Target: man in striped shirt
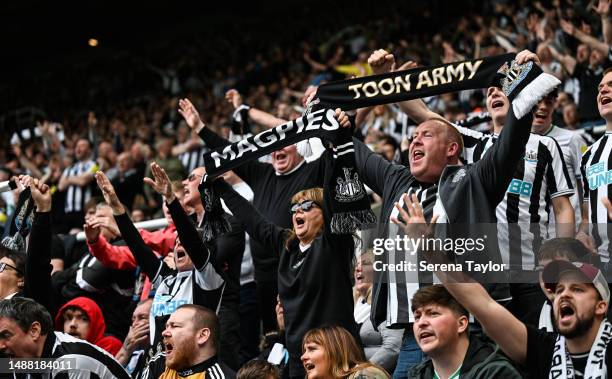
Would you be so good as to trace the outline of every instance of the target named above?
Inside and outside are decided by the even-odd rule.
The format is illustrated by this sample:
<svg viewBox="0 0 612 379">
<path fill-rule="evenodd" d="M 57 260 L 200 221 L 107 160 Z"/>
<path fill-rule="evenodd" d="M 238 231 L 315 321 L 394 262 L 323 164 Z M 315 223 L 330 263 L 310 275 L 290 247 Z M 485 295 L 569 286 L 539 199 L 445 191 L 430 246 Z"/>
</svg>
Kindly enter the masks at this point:
<svg viewBox="0 0 612 379">
<path fill-rule="evenodd" d="M 59 182 L 58 187 L 59 191 L 65 191 L 65 216 L 64 223 L 68 229 L 77 228 L 81 229 L 84 219 L 84 205 L 92 197 L 92 182 L 94 178 L 94 173 L 98 170 L 98 166 L 91 158 L 92 151 L 90 141 L 84 138 L 82 138 L 77 141 L 74 151 L 74 157 L 76 161 L 73 165 L 65 169 Z"/>
<path fill-rule="evenodd" d="M 612 89 L 612 68 L 606 70 L 600 83 L 597 98 L 597 104 L 601 117 L 606 120 L 606 133 L 589 148 L 582 157 L 581 167 L 584 188 L 583 219 L 580 229 L 581 233 L 589 233 L 589 222 L 591 226 L 591 236 L 593 240 L 582 240 L 591 248 L 596 248 L 602 262 L 606 264 L 610 261 L 610 248 L 609 236 L 611 232 L 609 227 L 611 220 L 606 209 L 600 200 L 611 198 L 609 190 L 612 183 Z"/>
<path fill-rule="evenodd" d="M 28 359 L 41 358 L 53 360 L 60 360 L 55 364 L 59 369 L 51 371 L 51 378 L 70 378 L 111 379 L 117 378 L 128 379 L 129 375 L 123 368 L 111 355 L 100 348 L 88 342 L 60 332 L 54 332 L 51 316 L 43 306 L 30 299 L 24 298 L 15 298 L 0 301 L 0 351 L 12 358 Z"/>
</svg>

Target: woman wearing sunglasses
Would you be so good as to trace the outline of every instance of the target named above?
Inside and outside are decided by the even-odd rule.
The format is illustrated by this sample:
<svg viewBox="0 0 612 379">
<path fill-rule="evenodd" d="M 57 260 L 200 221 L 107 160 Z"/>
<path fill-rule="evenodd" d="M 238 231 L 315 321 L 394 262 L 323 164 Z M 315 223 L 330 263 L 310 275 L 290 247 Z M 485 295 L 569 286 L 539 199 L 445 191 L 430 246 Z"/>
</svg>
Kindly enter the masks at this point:
<svg viewBox="0 0 612 379">
<path fill-rule="evenodd" d="M 331 217 L 329 191 L 318 188 L 306 189 L 295 194 L 291 200 L 292 204 L 291 209 L 293 226 L 291 230 L 280 228 L 266 219 L 246 200 L 239 195 L 226 183 L 220 180 L 213 185 L 234 215 L 243 222 L 249 235 L 267 248 L 270 254 L 275 254 L 279 257 L 278 280 L 278 292 L 284 309 L 290 377 L 304 377 L 305 371 L 300 359 L 302 351 L 302 338 L 308 330 L 326 325 L 337 325 L 346 329 L 358 340 L 357 326 L 353 317 L 353 304 L 351 278 L 354 253 L 354 245 L 353 236 L 349 234 L 331 234 L 330 225 Z M 337 111 L 336 117 L 341 124 L 349 122 L 343 112 Z M 321 158 L 329 162 L 331 156 L 327 155 Z M 330 186 L 335 184 L 328 180 Z"/>
</svg>

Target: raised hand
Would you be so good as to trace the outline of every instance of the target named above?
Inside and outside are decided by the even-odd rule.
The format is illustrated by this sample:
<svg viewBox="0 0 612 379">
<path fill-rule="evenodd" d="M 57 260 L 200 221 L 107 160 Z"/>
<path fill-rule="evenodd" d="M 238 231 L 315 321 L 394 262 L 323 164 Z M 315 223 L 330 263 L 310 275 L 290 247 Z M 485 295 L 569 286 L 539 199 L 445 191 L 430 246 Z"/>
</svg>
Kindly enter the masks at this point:
<svg viewBox="0 0 612 379">
<path fill-rule="evenodd" d="M 51 192 L 48 185 L 44 184 L 41 180 L 27 176 L 25 176 L 23 181 L 21 176 L 20 179 L 22 183 L 26 182 L 29 187 L 30 187 L 31 195 L 36 205 L 37 212 L 49 212 L 51 209 Z"/>
<path fill-rule="evenodd" d="M 569 35 L 572 36 L 574 35 L 576 29 L 574 25 L 569 21 L 562 19 L 560 21 L 560 25 L 563 31 Z"/>
<path fill-rule="evenodd" d="M 123 346 L 126 351 L 131 354 L 137 349 L 146 347 L 149 341 L 149 322 L 145 322 L 139 324 L 135 326 L 131 326 L 127 335 L 124 341 L 124 345 Z"/>
<path fill-rule="evenodd" d="M 95 176 L 98 186 L 101 190 L 104 198 L 107 204 L 112 208 L 113 214 L 118 215 L 125 213 L 125 209 L 118 198 L 114 188 L 110 181 L 102 171 L 97 171 Z"/>
<path fill-rule="evenodd" d="M 201 119 L 199 113 L 189 99 L 185 98 L 179 100 L 179 107 L 178 111 L 185 120 L 188 126 L 193 130 L 197 132 L 203 128 L 204 124 Z"/>
<path fill-rule="evenodd" d="M 610 5 L 611 1 L 609 0 L 599 0 L 597 5 L 596 7 L 594 6 L 595 11 L 602 17 L 606 17 L 609 15 L 610 9 Z"/>
<path fill-rule="evenodd" d="M 393 55 L 382 49 L 380 49 L 373 52 L 368 59 L 368 63 L 372 69 L 375 74 L 382 74 L 390 72 L 395 70 L 395 60 Z"/>
<path fill-rule="evenodd" d="M 335 117 L 339 123 L 341 127 L 346 128 L 352 127 L 351 126 L 350 121 L 348 115 L 343 111 L 339 108 L 338 107 L 335 111 Z"/>
<path fill-rule="evenodd" d="M 95 227 L 89 223 L 84 223 L 83 228 L 86 238 L 87 242 L 91 243 L 95 243 L 98 239 L 101 231 L 101 229 L 99 226 L 95 226 Z"/>
<path fill-rule="evenodd" d="M 533 61 L 535 63 L 539 66 L 541 63 L 539 57 L 534 53 L 528 50 L 523 50 L 516 55 L 515 60 L 516 60 L 518 64 L 523 64 L 529 61 Z"/>
<path fill-rule="evenodd" d="M 226 92 L 225 97 L 228 103 L 232 104 L 235 110 L 238 107 L 243 104 L 242 96 L 241 95 L 238 91 L 234 89 L 231 89 Z"/>
<path fill-rule="evenodd" d="M 175 196 L 173 192 L 171 182 L 169 178 L 164 169 L 154 162 L 151 162 L 151 171 L 153 175 L 154 179 L 148 178 L 144 178 L 144 182 L 149 185 L 158 193 L 165 197 L 166 201 L 169 203 L 173 201 Z"/>
<path fill-rule="evenodd" d="M 400 221 L 397 217 L 392 217 L 391 221 L 401 227 L 408 236 L 414 238 L 420 238 L 431 234 L 432 230 L 431 226 L 434 226 L 439 216 L 434 215 L 429 225 L 425 219 L 423 209 L 416 196 L 414 193 L 410 198 L 405 192 L 402 196 L 404 203 L 404 207 L 401 207 L 396 201 L 395 206 L 398 210 L 401 217 L 404 221 Z"/>
</svg>

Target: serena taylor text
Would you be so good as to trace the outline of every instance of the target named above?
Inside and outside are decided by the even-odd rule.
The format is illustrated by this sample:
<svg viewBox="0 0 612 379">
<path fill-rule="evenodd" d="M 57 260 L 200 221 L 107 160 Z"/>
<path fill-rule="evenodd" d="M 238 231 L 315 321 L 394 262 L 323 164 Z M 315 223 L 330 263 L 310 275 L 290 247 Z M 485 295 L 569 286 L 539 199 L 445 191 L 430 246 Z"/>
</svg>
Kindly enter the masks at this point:
<svg viewBox="0 0 612 379">
<path fill-rule="evenodd" d="M 461 271 L 485 273 L 490 272 L 500 272 L 508 269 L 508 265 L 497 263 L 490 261 L 487 263 L 480 263 L 468 260 L 462 263 L 450 263 L 438 264 L 428 263 L 425 261 L 420 261 L 419 263 L 403 261 L 391 264 L 378 261 L 373 262 L 373 269 L 380 272 L 385 271 L 412 272 L 418 271 L 435 273 L 436 271 L 443 272 L 463 272 Z"/>
</svg>

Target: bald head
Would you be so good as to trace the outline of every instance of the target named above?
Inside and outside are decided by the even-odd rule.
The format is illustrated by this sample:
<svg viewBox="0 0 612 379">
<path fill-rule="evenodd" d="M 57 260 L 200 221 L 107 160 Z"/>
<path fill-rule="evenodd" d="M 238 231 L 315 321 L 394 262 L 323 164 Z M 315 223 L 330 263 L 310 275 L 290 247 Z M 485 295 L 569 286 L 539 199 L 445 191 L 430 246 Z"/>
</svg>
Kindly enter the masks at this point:
<svg viewBox="0 0 612 379">
<path fill-rule="evenodd" d="M 409 155 L 410 166 L 411 172 L 417 180 L 427 183 L 435 183 L 440 177 L 442 172 L 447 165 L 455 165 L 460 163 L 459 157 L 463 149 L 463 141 L 461 136 L 454 126 L 444 119 L 440 117 L 434 117 L 420 124 L 417 128 L 414 134 L 413 140 L 410 146 Z"/>
</svg>

